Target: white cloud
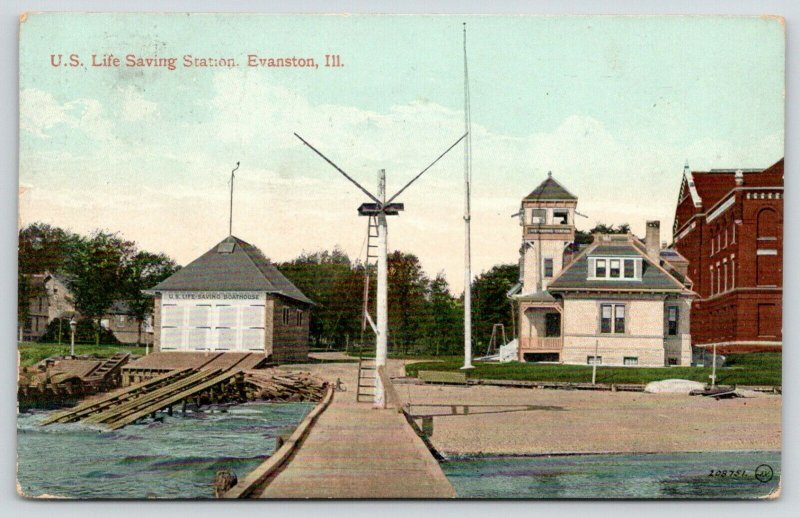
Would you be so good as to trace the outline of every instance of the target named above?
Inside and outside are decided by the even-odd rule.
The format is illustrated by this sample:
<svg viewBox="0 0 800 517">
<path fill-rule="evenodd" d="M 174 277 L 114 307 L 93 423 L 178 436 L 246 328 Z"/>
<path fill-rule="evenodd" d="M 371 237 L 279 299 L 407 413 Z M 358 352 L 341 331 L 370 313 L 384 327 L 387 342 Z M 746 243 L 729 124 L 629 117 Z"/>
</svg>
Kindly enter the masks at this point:
<svg viewBox="0 0 800 517">
<path fill-rule="evenodd" d="M 122 109 L 122 118 L 127 121 L 138 121 L 158 114 L 158 103 L 146 99 L 142 93 L 132 86 L 122 91 L 123 100 Z"/>
<path fill-rule="evenodd" d="M 60 123 L 78 129 L 93 141 L 114 142 L 77 155 L 28 150 L 21 158 L 21 176 L 31 183 L 43 172 L 55 170 L 64 181 L 39 181 L 25 214 L 26 222 L 39 219 L 84 231 L 100 226 L 120 231 L 148 248 L 169 253 L 184 264 L 222 238 L 227 230 L 227 179 L 237 159 L 243 163 L 237 175 L 234 232 L 259 246 L 274 260 L 291 259 L 301 251 L 341 246 L 354 258 L 359 254 L 367 223 L 354 212 L 364 196 L 292 135 L 297 131 L 371 190 L 377 168 L 387 168 L 389 194 L 394 192 L 463 133 L 463 114 L 431 102 L 411 102 L 379 112 L 329 104 L 315 104 L 299 94 L 271 81 L 268 75 L 231 70 L 214 74 L 214 97 L 198 106 L 211 116 L 201 122 L 176 124 L 159 115 L 159 106 L 135 90 L 123 90 L 122 120 L 109 119 L 110 107 L 86 98 L 60 104 L 46 92 L 30 89 L 21 92 L 21 128 L 41 138 Z M 646 219 L 661 219 L 667 241 L 684 160 L 688 156 L 693 167 L 767 166 L 782 156 L 783 137 L 780 133 L 745 144 L 705 139 L 681 148 L 649 135 L 616 135 L 601 121 L 578 113 L 563 120 L 551 130 L 520 137 L 494 132 L 473 121 L 473 271 L 477 273 L 498 263 L 516 261 L 521 232 L 517 221 L 509 216 L 519 208 L 520 200 L 544 179 L 548 170 L 579 198 L 579 210 L 590 217 L 578 222 L 586 230 L 598 222 L 631 224 L 635 232 L 643 233 Z M 417 253 L 430 276 L 443 269 L 456 292 L 463 284 L 463 148 L 458 146 L 401 197 L 407 211 L 390 221 L 390 245 Z M 126 142 L 114 138 L 118 124 L 148 120 L 147 134 Z M 668 119 L 666 132 L 677 124 Z"/>
</svg>

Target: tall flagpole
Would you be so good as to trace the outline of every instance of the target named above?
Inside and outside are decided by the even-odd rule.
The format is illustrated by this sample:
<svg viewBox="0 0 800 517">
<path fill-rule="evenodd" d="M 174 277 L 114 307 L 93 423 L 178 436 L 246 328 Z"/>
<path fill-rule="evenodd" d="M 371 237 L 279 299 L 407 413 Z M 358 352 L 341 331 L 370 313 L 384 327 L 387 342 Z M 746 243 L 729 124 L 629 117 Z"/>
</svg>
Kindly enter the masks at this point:
<svg viewBox="0 0 800 517">
<path fill-rule="evenodd" d="M 464 74 L 464 97 L 465 131 L 467 135 L 465 142 L 464 167 L 465 195 L 464 217 L 465 227 L 465 261 L 464 284 L 464 364 L 462 369 L 473 369 L 472 360 L 471 282 L 471 231 L 470 226 L 471 212 L 470 208 L 471 186 L 471 123 L 468 68 L 467 63 L 467 42 L 466 23 L 463 23 L 463 32 Z"/>
<path fill-rule="evenodd" d="M 238 170 L 240 162 L 237 162 L 236 167 L 231 171 L 230 188 L 230 194 L 229 217 L 229 236 L 232 236 L 232 222 L 233 200 L 233 191 L 234 185 L 235 171 Z"/>
</svg>

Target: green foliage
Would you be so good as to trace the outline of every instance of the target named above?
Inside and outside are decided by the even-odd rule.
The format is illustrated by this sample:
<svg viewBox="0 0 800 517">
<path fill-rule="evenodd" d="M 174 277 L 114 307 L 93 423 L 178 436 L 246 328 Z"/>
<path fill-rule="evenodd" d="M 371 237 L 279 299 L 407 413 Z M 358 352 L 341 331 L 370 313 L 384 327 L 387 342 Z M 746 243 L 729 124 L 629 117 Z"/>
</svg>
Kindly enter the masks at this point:
<svg viewBox="0 0 800 517">
<path fill-rule="evenodd" d="M 48 357 L 63 355 L 68 355 L 70 351 L 70 345 L 68 341 L 60 345 L 56 343 L 19 343 L 18 348 L 20 359 L 20 367 L 26 367 L 31 366 L 39 362 Z M 127 352 L 140 355 L 143 351 L 135 347 L 130 347 L 118 345 L 98 345 L 76 344 L 75 349 L 76 355 L 103 358 L 110 357 L 119 352 Z"/>
<path fill-rule="evenodd" d="M 331 251 L 320 251 L 312 253 L 304 253 L 292 261 L 276 265 L 280 271 L 297 287 L 316 304 L 312 309 L 310 324 L 310 335 L 312 342 L 318 345 L 341 344 L 357 340 L 360 333 L 363 281 L 363 268 L 352 264 L 348 256 L 338 247 Z"/>
<path fill-rule="evenodd" d="M 512 305 L 506 293 L 519 281 L 519 264 L 505 264 L 495 266 L 477 277 L 472 283 L 473 306 L 472 310 L 473 326 L 474 352 L 478 355 L 483 355 L 489 343 L 494 324 L 502 323 L 505 327 L 508 340 L 513 339 Z"/>
<path fill-rule="evenodd" d="M 575 244 L 579 245 L 584 244 L 591 244 L 593 241 L 593 234 L 597 233 L 612 234 L 626 234 L 630 232 L 630 226 L 628 223 L 624 223 L 617 226 L 611 225 L 607 225 L 603 223 L 599 223 L 593 228 L 588 231 L 576 230 L 575 239 Z"/>
<path fill-rule="evenodd" d="M 118 234 L 98 230 L 89 236 L 85 237 L 42 223 L 34 223 L 21 230 L 19 236 L 18 321 L 23 326 L 29 315 L 29 305 L 32 292 L 29 275 L 51 272 L 60 274 L 65 280 L 77 312 L 84 318 L 89 318 L 94 322 L 80 324 L 82 329 L 89 325 L 94 331 L 94 343 L 109 341 L 98 323 L 116 300 L 124 301 L 141 326 L 143 322 L 152 311 L 152 298 L 141 291 L 152 287 L 177 270 L 175 262 L 165 255 L 138 250 L 135 243 L 124 239 Z"/>
<path fill-rule="evenodd" d="M 120 289 L 120 298 L 125 299 L 130 315 L 138 322 L 139 342 L 141 342 L 141 334 L 144 321 L 153 311 L 153 297 L 145 294 L 144 290 L 151 288 L 174 273 L 178 268 L 173 260 L 164 254 L 155 254 L 144 251 L 140 251 L 124 264 Z"/>
<path fill-rule="evenodd" d="M 513 362 L 509 363 L 476 363 L 476 368 L 468 372 L 469 378 L 480 379 L 496 379 L 553 382 L 591 382 L 592 367 L 584 365 L 542 364 Z M 781 354 L 768 352 L 730 355 L 725 366 L 717 370 L 717 383 L 724 385 L 758 385 L 777 386 L 781 385 Z M 684 379 L 707 383 L 712 368 L 686 367 L 652 368 L 614 367 L 602 366 L 597 368 L 597 383 L 621 383 L 642 384 L 654 381 L 670 379 Z M 410 376 L 416 376 L 419 370 L 456 371 L 462 366 L 461 358 L 455 357 L 440 361 L 414 363 L 406 365 L 406 373 Z"/>
<path fill-rule="evenodd" d="M 119 342 L 111 331 L 97 324 L 96 320 L 84 319 L 79 319 L 76 326 L 75 341 L 77 343 L 114 344 L 118 344 Z M 49 323 L 45 332 L 39 340 L 42 343 L 70 343 L 70 336 L 71 332 L 68 318 L 56 318 Z"/>
</svg>

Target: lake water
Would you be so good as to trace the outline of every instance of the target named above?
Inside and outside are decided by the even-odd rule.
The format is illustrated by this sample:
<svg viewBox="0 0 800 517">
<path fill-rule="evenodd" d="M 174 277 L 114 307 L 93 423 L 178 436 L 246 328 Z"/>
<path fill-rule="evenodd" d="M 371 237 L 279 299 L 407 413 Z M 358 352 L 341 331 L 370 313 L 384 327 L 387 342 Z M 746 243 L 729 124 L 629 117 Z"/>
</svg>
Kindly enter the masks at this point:
<svg viewBox="0 0 800 517">
<path fill-rule="evenodd" d="M 55 424 L 43 427 L 37 424 L 51 412 L 35 411 L 19 414 L 17 427 L 18 479 L 24 493 L 29 496 L 49 495 L 76 498 L 213 498 L 213 478 L 218 470 L 229 467 L 241 479 L 274 451 L 277 435 L 291 433 L 314 405 L 305 403 L 278 404 L 250 403 L 231 407 L 225 412 L 176 414 L 172 417 L 165 416 L 162 422 L 152 421 L 142 424 L 130 425 L 116 431 L 107 431 L 79 424 Z"/>
<path fill-rule="evenodd" d="M 159 422 L 131 425 L 116 431 L 107 431 L 80 424 L 57 424 L 41 427 L 37 424 L 50 413 L 36 410 L 18 416 L 18 480 L 25 494 L 32 496 L 49 495 L 76 498 L 212 498 L 214 473 L 223 468 L 232 469 L 241 479 L 274 451 L 276 436 L 291 432 L 314 405 L 303 403 L 279 404 L 252 403 L 232 407 L 226 412 L 176 414 Z M 766 452 L 735 452 L 555 456 L 545 457 L 487 457 L 451 459 L 441 464 L 460 498 L 734 498 L 765 496 L 776 488 L 780 477 L 780 452 Z M 773 478 L 763 483 L 754 477 L 758 465 L 769 465 L 773 472 Z M 743 477 L 710 476 L 712 470 L 743 471 Z"/>
<path fill-rule="evenodd" d="M 534 498 L 539 499 L 568 498 L 748 498 L 768 495 L 777 488 L 780 477 L 780 451 L 760 452 L 734 452 L 552 456 L 546 457 L 488 457 L 453 459 L 441 464 L 460 498 Z M 760 465 L 769 465 L 759 469 L 759 478 L 766 480 L 772 468 L 772 478 L 762 483 L 754 474 Z M 721 471 L 738 471 L 738 476 L 723 476 Z"/>
</svg>

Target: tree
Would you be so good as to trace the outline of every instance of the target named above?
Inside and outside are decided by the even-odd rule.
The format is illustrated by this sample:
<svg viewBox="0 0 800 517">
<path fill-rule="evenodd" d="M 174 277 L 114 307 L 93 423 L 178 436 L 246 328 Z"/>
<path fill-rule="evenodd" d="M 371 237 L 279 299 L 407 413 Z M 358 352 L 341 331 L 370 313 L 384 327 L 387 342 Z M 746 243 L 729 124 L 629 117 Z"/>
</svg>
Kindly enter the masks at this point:
<svg viewBox="0 0 800 517">
<path fill-rule="evenodd" d="M 290 262 L 278 264 L 278 269 L 315 304 L 312 310 L 310 324 L 310 336 L 312 341 L 319 345 L 324 344 L 332 345 L 345 341 L 358 325 L 358 318 L 361 313 L 360 305 L 361 293 L 359 283 L 352 278 L 354 274 L 350 258 L 338 247 L 331 251 L 319 251 L 312 253 L 304 253 Z"/>
<path fill-rule="evenodd" d="M 174 273 L 178 268 L 173 260 L 164 254 L 156 254 L 144 251 L 139 251 L 123 264 L 122 281 L 120 288 L 120 294 L 127 304 L 131 315 L 137 322 L 137 343 L 141 343 L 141 339 L 144 322 L 153 311 L 153 297 L 142 292 L 151 288 Z"/>
<path fill-rule="evenodd" d="M 77 311 L 83 316 L 94 320 L 99 329 L 101 318 L 107 311 L 115 300 L 124 293 L 125 270 L 135 253 L 134 242 L 124 240 L 115 233 L 96 231 L 91 237 L 82 240 L 81 244 L 67 257 L 65 268 L 68 274 L 67 280 Z M 96 344 L 100 341 L 99 330 L 96 334 Z"/>
<path fill-rule="evenodd" d="M 597 233 L 608 234 L 626 234 L 630 232 L 630 227 L 628 223 L 624 223 L 617 226 L 611 225 L 607 225 L 603 223 L 597 223 L 595 227 L 587 231 L 576 230 L 575 243 L 580 245 L 583 244 L 591 244 L 593 241 L 593 234 Z"/>
<path fill-rule="evenodd" d="M 488 342 L 491 336 L 493 324 L 502 323 L 508 329 L 512 328 L 512 312 L 511 303 L 507 296 L 507 292 L 516 284 L 519 278 L 519 264 L 504 264 L 492 267 L 489 271 L 481 273 L 473 282 L 472 286 L 473 300 L 473 327 L 475 346 L 482 346 Z"/>
<path fill-rule="evenodd" d="M 18 238 L 18 308 L 17 312 L 20 337 L 23 329 L 29 318 L 30 312 L 30 298 L 34 295 L 30 279 L 31 275 L 58 271 L 63 268 L 65 259 L 75 248 L 80 242 L 80 237 L 67 231 L 44 223 L 37 222 L 29 225 L 19 231 Z"/>
<path fill-rule="evenodd" d="M 429 351 L 433 342 L 433 353 L 438 356 L 442 353 L 456 353 L 460 348 L 463 341 L 463 321 L 461 317 L 463 306 L 452 295 L 449 290 L 449 285 L 442 271 L 429 284 L 427 317 L 421 334 Z"/>
<path fill-rule="evenodd" d="M 414 344 L 418 341 L 419 335 L 420 320 L 424 313 L 426 306 L 426 293 L 429 281 L 423 270 L 418 258 L 412 254 L 395 251 L 388 255 L 388 312 L 389 338 L 393 345 L 399 347 L 401 353 L 407 353 L 409 346 Z"/>
</svg>

